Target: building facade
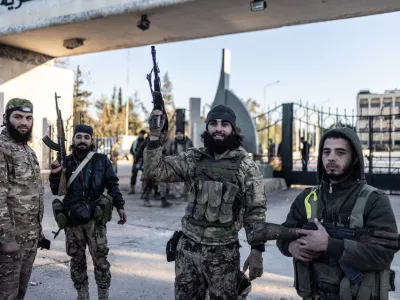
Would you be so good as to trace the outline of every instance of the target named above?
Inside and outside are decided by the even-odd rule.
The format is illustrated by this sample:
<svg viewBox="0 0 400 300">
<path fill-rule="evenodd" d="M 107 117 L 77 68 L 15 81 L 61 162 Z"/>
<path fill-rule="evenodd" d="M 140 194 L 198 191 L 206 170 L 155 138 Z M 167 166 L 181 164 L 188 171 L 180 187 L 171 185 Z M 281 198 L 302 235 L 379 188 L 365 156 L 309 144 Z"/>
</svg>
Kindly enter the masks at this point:
<svg viewBox="0 0 400 300">
<path fill-rule="evenodd" d="M 73 96 L 74 72 L 71 70 L 55 67 L 52 61 L 46 63 L 38 66 L 12 60 L 0 58 L 0 124 L 3 124 L 3 115 L 7 102 L 13 98 L 25 98 L 31 100 L 34 106 L 33 114 L 34 118 L 34 122 L 31 142 L 28 144 L 35 150 L 41 169 L 49 169 L 50 162 L 55 153 L 51 153 L 49 149 L 42 141 L 43 136 L 51 134 L 54 140 L 56 136 L 55 127 L 56 122 L 55 93 L 62 97 L 58 101 L 60 111 L 61 110 L 67 137 L 69 143 L 72 139 L 71 132 L 71 128 L 68 123 L 72 124 L 71 117 L 73 113 Z M 52 132 L 48 131 L 51 124 Z"/>
<path fill-rule="evenodd" d="M 387 90 L 382 94 L 372 93 L 368 90 L 363 90 L 358 93 L 357 98 L 357 117 L 358 115 L 357 129 L 364 149 L 368 148 L 370 128 L 372 125 L 373 139 L 373 146 L 375 151 L 390 151 L 400 150 L 400 90 Z"/>
</svg>

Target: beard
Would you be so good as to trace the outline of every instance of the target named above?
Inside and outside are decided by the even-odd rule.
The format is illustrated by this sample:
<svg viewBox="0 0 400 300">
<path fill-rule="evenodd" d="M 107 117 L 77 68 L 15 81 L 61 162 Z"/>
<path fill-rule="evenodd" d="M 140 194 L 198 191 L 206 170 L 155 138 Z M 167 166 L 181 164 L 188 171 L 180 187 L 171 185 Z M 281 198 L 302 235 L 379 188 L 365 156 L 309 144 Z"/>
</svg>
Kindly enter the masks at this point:
<svg viewBox="0 0 400 300">
<path fill-rule="evenodd" d="M 30 141 L 32 137 L 32 135 L 33 123 L 32 126 L 27 132 L 23 133 L 22 133 L 16 128 L 8 121 L 6 123 L 6 128 L 11 137 L 17 142 L 26 143 Z"/>
<path fill-rule="evenodd" d="M 339 174 L 325 172 L 328 178 L 336 181 L 341 182 L 348 178 L 349 177 L 353 174 L 353 165 L 350 160 L 350 162 L 343 168 L 343 172 Z M 325 170 L 329 165 L 328 163 L 325 168 Z"/>
<path fill-rule="evenodd" d="M 206 131 L 202 134 L 203 142 L 204 140 L 204 145 L 208 150 L 211 153 L 215 153 L 219 154 L 223 153 L 228 150 L 232 150 L 236 149 L 241 145 L 241 141 L 240 136 L 239 136 L 235 134 L 231 134 L 227 136 L 222 140 L 214 140 L 214 138 Z"/>
<path fill-rule="evenodd" d="M 77 145 L 71 145 L 72 150 L 76 153 L 77 156 L 81 158 L 81 157 L 85 157 L 90 151 L 91 150 L 89 146 L 88 145 L 84 143 L 81 143 Z M 87 147 L 85 147 L 79 148 L 83 145 Z"/>
</svg>

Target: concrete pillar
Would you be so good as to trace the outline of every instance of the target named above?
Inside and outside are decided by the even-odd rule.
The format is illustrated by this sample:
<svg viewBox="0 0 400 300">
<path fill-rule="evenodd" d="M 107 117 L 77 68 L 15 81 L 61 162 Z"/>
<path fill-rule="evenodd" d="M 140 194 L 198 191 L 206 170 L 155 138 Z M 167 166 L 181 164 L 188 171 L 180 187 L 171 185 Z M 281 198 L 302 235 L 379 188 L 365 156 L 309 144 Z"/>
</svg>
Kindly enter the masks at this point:
<svg viewBox="0 0 400 300">
<path fill-rule="evenodd" d="M 204 124 L 201 123 L 201 98 L 190 98 L 189 101 L 190 118 L 189 119 L 190 127 L 189 136 L 192 140 L 195 147 L 201 147 L 202 145 L 201 141 L 201 137 L 200 137 L 204 129 Z"/>
</svg>

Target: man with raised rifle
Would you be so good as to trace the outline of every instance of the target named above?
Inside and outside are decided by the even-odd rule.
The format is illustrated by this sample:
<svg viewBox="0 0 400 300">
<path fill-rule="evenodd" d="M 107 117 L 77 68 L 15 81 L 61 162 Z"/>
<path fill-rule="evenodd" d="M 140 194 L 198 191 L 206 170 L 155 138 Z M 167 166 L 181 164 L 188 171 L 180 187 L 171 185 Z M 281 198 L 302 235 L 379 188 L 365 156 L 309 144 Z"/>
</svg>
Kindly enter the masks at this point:
<svg viewBox="0 0 400 300">
<path fill-rule="evenodd" d="M 224 105 L 217 105 L 211 109 L 206 118 L 206 129 L 202 135 L 205 148 L 191 148 L 187 151 L 173 156 L 162 156 L 163 148 L 159 143 L 163 138 L 161 133 L 165 120 L 165 115 L 159 110 L 153 110 L 150 120 L 154 117 L 160 117 L 160 122 L 158 127 L 150 122 L 150 140 L 144 152 L 144 175 L 166 182 L 188 181 L 192 185 L 185 214 L 182 219 L 182 235 L 177 242 L 175 268 L 175 300 L 204 300 L 208 289 L 210 300 L 245 299 L 246 295 L 239 295 L 241 277 L 238 232 L 244 226 L 247 234 L 251 235 L 254 221 L 265 221 L 266 205 L 266 198 L 262 176 L 256 164 L 249 157 L 247 152 L 241 147 L 243 138 L 237 131 L 235 111 Z M 248 240 L 252 250 L 245 263 L 244 272 L 249 267 L 249 279 L 252 280 L 263 275 L 263 262 L 262 253 L 266 250 L 263 243 L 256 244 Z"/>
<path fill-rule="evenodd" d="M 397 233 L 396 220 L 388 197 L 381 191 L 366 184 L 362 150 L 360 141 L 355 131 L 349 128 L 336 128 L 328 131 L 322 136 L 320 144 L 317 168 L 318 186 L 305 189 L 294 201 L 283 225 L 290 228 L 301 227 L 307 224 L 307 228 L 316 230 L 298 229 L 297 233 L 302 236 L 294 240 L 281 239 L 277 241 L 278 248 L 286 256 L 293 257 L 294 267 L 295 287 L 299 296 L 305 299 L 327 299 L 331 300 L 372 299 L 389 300 L 388 293 L 391 289 L 391 283 L 394 275 L 390 268 L 396 250 L 380 245 L 363 243 L 352 238 L 348 239 L 342 235 L 329 236 L 324 223 L 330 232 L 332 228 L 348 227 L 349 229 L 366 228 L 384 231 L 391 233 Z M 310 227 L 310 222 L 315 222 L 315 228 Z"/>
<path fill-rule="evenodd" d="M 14 98 L 7 103 L 5 110 L 3 129 L 0 136 L 0 299 L 19 300 L 24 299 L 27 289 L 38 247 L 42 247 L 41 243 L 45 240 L 42 232 L 43 206 L 43 188 L 39 165 L 36 154 L 27 144 L 32 137 L 33 119 L 33 106 L 30 100 Z"/>
<path fill-rule="evenodd" d="M 67 192 L 61 205 L 64 209 L 55 210 L 56 220 L 67 220 L 67 224 L 59 224 L 60 228 L 65 228 L 66 242 L 66 252 L 71 258 L 70 268 L 72 281 L 78 293 L 78 300 L 90 300 L 89 294 L 86 255 L 85 255 L 87 244 L 93 259 L 95 278 L 98 288 L 98 300 L 109 300 L 109 288 L 111 281 L 110 264 L 107 259 L 108 252 L 106 223 L 111 220 L 113 205 L 117 209 L 120 219 L 119 224 L 123 224 L 127 221 L 124 209 L 125 202 L 119 189 L 118 178 L 110 161 L 106 155 L 93 152 L 94 146 L 92 137 L 93 133 L 92 127 L 82 124 L 75 127 L 72 147 L 72 154 L 66 157 L 66 161 L 63 163 L 66 169 L 66 178 L 68 182 Z M 54 195 L 58 195 L 61 175 L 63 167 L 57 159 L 52 164 L 51 174 L 49 178 L 51 189 Z M 107 188 L 107 195 L 103 194 Z M 53 211 L 55 205 L 53 200 Z"/>
</svg>

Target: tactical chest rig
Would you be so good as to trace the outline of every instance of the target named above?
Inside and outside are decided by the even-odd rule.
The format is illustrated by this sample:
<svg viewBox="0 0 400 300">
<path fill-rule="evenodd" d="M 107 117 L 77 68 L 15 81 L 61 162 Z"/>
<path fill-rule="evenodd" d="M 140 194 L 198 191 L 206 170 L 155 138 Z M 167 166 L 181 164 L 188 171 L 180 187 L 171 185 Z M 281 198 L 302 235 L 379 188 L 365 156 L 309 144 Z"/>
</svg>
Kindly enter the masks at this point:
<svg viewBox="0 0 400 300">
<path fill-rule="evenodd" d="M 351 269 L 338 263 L 332 263 L 328 264 L 319 262 L 305 262 L 294 259 L 295 287 L 299 296 L 303 297 L 303 299 L 313 299 L 316 295 L 316 290 L 320 290 L 324 292 L 338 295 L 336 299 L 347 300 L 362 300 L 366 299 L 381 300 L 388 300 L 388 293 L 391 289 L 390 282 L 390 277 L 394 276 L 394 272 L 390 270 L 386 270 L 379 272 L 362 273 L 358 276 L 359 271 Z M 378 189 L 365 184 L 360 191 L 350 216 L 350 228 L 364 228 L 364 210 L 370 195 Z M 318 189 L 313 188 L 304 201 L 308 221 L 312 221 L 316 218 L 321 219 L 319 207 L 321 201 L 319 198 Z M 356 282 L 352 283 L 353 279 L 348 276 L 354 277 Z M 346 269 L 345 276 L 342 274 Z"/>
<path fill-rule="evenodd" d="M 240 190 L 240 183 L 236 176 L 238 170 L 241 162 L 244 158 L 246 154 L 242 154 L 236 157 L 223 158 L 219 160 L 215 160 L 205 155 L 202 156 L 195 168 L 195 181 L 191 191 L 185 215 L 191 224 L 206 227 L 230 227 L 234 222 L 240 209 L 244 204 L 244 195 Z"/>
</svg>

